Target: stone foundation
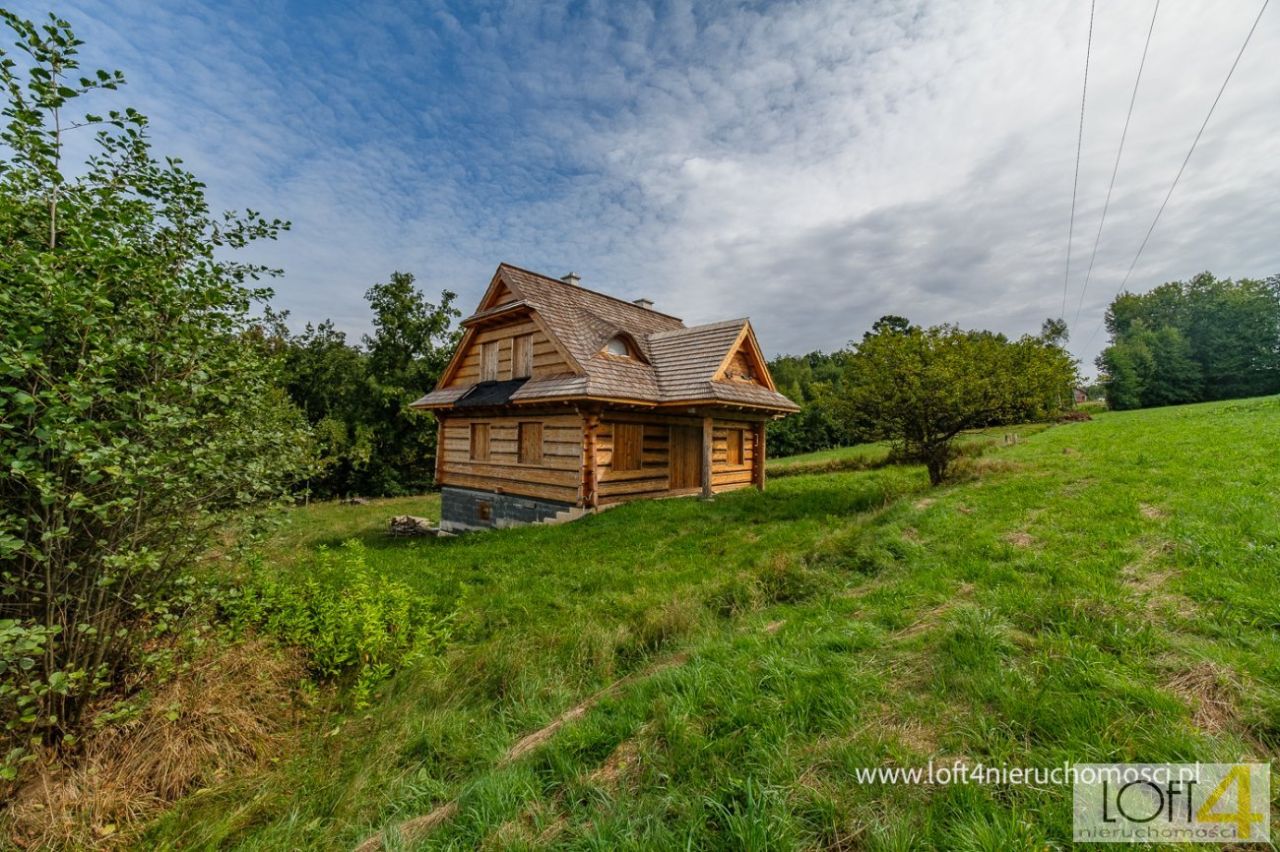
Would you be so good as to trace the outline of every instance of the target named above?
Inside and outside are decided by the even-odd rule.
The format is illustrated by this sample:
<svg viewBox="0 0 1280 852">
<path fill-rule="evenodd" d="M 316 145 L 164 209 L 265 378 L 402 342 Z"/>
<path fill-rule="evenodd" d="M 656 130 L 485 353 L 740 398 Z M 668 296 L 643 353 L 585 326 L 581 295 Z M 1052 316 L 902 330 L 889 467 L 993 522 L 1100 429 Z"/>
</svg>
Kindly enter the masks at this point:
<svg viewBox="0 0 1280 852">
<path fill-rule="evenodd" d="M 526 497 L 445 486 L 441 490 L 442 501 L 440 529 L 450 532 L 512 527 L 567 519 L 583 511 L 571 504 Z"/>
</svg>

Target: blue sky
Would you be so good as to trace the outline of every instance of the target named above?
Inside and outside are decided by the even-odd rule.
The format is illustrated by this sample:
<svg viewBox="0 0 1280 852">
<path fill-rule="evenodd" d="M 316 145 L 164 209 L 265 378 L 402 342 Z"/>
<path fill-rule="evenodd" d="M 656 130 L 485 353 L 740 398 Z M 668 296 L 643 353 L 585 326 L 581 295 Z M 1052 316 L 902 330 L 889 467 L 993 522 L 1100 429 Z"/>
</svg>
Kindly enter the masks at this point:
<svg viewBox="0 0 1280 852">
<path fill-rule="evenodd" d="M 130 81 L 120 98 L 151 116 L 157 151 L 182 157 L 208 183 L 215 206 L 253 208 L 294 221 L 293 231 L 255 256 L 286 269 L 276 300 L 299 323 L 329 317 L 354 335 L 369 327 L 362 292 L 394 270 L 412 271 L 427 292 L 454 289 L 469 310 L 502 259 L 556 276 L 575 269 L 587 285 L 630 298 L 643 296 L 692 323 L 750 314 L 769 353 L 840 347 L 885 312 L 1021 334 L 1060 311 L 1088 8 L 1085 0 L 735 3 L 536 3 L 66 2 L 52 6 L 20 0 L 8 7 L 33 17 L 54 8 L 85 38 L 84 63 L 122 69 Z M 1275 205 L 1280 185 L 1280 8 L 1268 11 L 1132 280 L 1134 290 L 1210 269 L 1222 275 L 1260 277 L 1280 272 Z M 1089 367 L 1103 336 L 1087 344 L 1261 3 L 1224 0 L 1163 4 L 1095 269 L 1073 338 Z M 1067 318 L 1073 320 L 1152 5 L 1145 2 L 1098 4 Z"/>
</svg>

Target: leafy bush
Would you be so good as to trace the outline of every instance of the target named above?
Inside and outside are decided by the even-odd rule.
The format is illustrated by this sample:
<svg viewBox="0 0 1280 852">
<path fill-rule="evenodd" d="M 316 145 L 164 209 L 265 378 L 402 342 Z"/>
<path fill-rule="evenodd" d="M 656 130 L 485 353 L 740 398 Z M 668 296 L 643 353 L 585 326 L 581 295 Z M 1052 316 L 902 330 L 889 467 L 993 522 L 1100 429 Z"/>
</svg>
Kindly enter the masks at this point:
<svg viewBox="0 0 1280 852">
<path fill-rule="evenodd" d="M 321 547 L 313 563 L 304 567 L 306 578 L 300 581 L 256 565 L 241 585 L 222 592 L 219 604 L 222 614 L 237 630 L 253 629 L 303 650 L 314 675 L 324 678 L 350 680 L 353 701 L 357 707 L 367 706 L 372 689 L 398 668 L 441 650 L 449 638 L 452 613 L 439 614 L 431 599 L 417 595 L 405 584 L 378 576 L 368 567 L 365 547 L 353 539 L 336 550 Z"/>
<path fill-rule="evenodd" d="M 76 113 L 81 95 L 105 96 L 124 82 L 119 72 L 79 73 L 76 38 L 66 22 L 52 16 L 39 26 L 0 9 L 0 19 L 16 36 L 16 49 L 0 51 L 0 236 L 0 601 L 5 663 L 0 679 L 0 749 L 24 747 L 34 735 L 52 744 L 76 730 L 86 702 L 136 666 L 155 609 L 175 597 L 181 574 L 226 526 L 227 517 L 284 496 L 308 463 L 306 425 L 276 385 L 275 361 L 255 333 L 252 306 L 270 295 L 253 282 L 270 270 L 229 259 L 233 249 L 274 237 L 285 224 L 250 214 L 211 214 L 200 181 L 175 160 L 152 157 L 145 118 L 131 108 L 98 115 Z M 65 134 L 72 126 L 97 135 L 82 142 L 94 151 L 82 167 L 68 161 Z"/>
<path fill-rule="evenodd" d="M 3 711 L 5 736 L 12 743 L 0 759 L 0 780 L 9 781 L 16 777 L 18 764 L 33 758 L 33 751 L 22 743 L 22 732 L 39 728 L 40 700 L 50 694 L 65 694 L 73 684 L 72 678 L 62 671 L 46 672 L 42 662 L 58 631 L 40 626 L 25 625 L 13 619 L 1 619 L 0 624 L 0 707 Z"/>
</svg>

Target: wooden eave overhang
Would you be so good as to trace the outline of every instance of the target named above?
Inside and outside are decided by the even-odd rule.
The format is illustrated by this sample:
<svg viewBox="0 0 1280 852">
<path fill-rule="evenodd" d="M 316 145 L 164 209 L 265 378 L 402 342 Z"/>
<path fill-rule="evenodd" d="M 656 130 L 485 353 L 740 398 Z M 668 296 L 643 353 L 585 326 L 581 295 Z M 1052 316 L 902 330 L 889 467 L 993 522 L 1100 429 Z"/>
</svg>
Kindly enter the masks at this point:
<svg viewBox="0 0 1280 852">
<path fill-rule="evenodd" d="M 463 327 L 474 327 L 503 322 L 524 311 L 532 310 L 532 306 L 526 301 L 522 299 L 510 302 L 485 310 L 479 311 L 460 321 L 459 325 Z"/>
<path fill-rule="evenodd" d="M 511 400 L 503 405 L 491 407 L 495 410 L 553 405 L 574 405 L 585 404 L 614 406 L 667 412 L 681 408 L 721 409 L 767 413 L 775 417 L 780 417 L 798 410 L 779 406 L 711 398 L 694 398 L 672 401 L 655 401 L 612 396 L 570 394 L 563 396 L 548 396 Z M 422 410 L 457 409 L 455 401 L 426 402 L 412 402 L 409 407 Z M 474 410 L 484 410 L 479 405 Z"/>
</svg>

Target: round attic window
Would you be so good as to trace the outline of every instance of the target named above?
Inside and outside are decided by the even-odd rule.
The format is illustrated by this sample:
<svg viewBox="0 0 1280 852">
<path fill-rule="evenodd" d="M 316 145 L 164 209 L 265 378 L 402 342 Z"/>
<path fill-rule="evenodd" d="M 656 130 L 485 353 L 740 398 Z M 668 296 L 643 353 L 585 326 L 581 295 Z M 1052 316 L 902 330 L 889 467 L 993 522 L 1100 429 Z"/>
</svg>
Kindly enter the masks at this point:
<svg viewBox="0 0 1280 852">
<path fill-rule="evenodd" d="M 605 352 L 611 355 L 623 357 L 629 357 L 631 353 L 627 342 L 620 336 L 615 336 L 608 341 L 605 347 Z"/>
</svg>

